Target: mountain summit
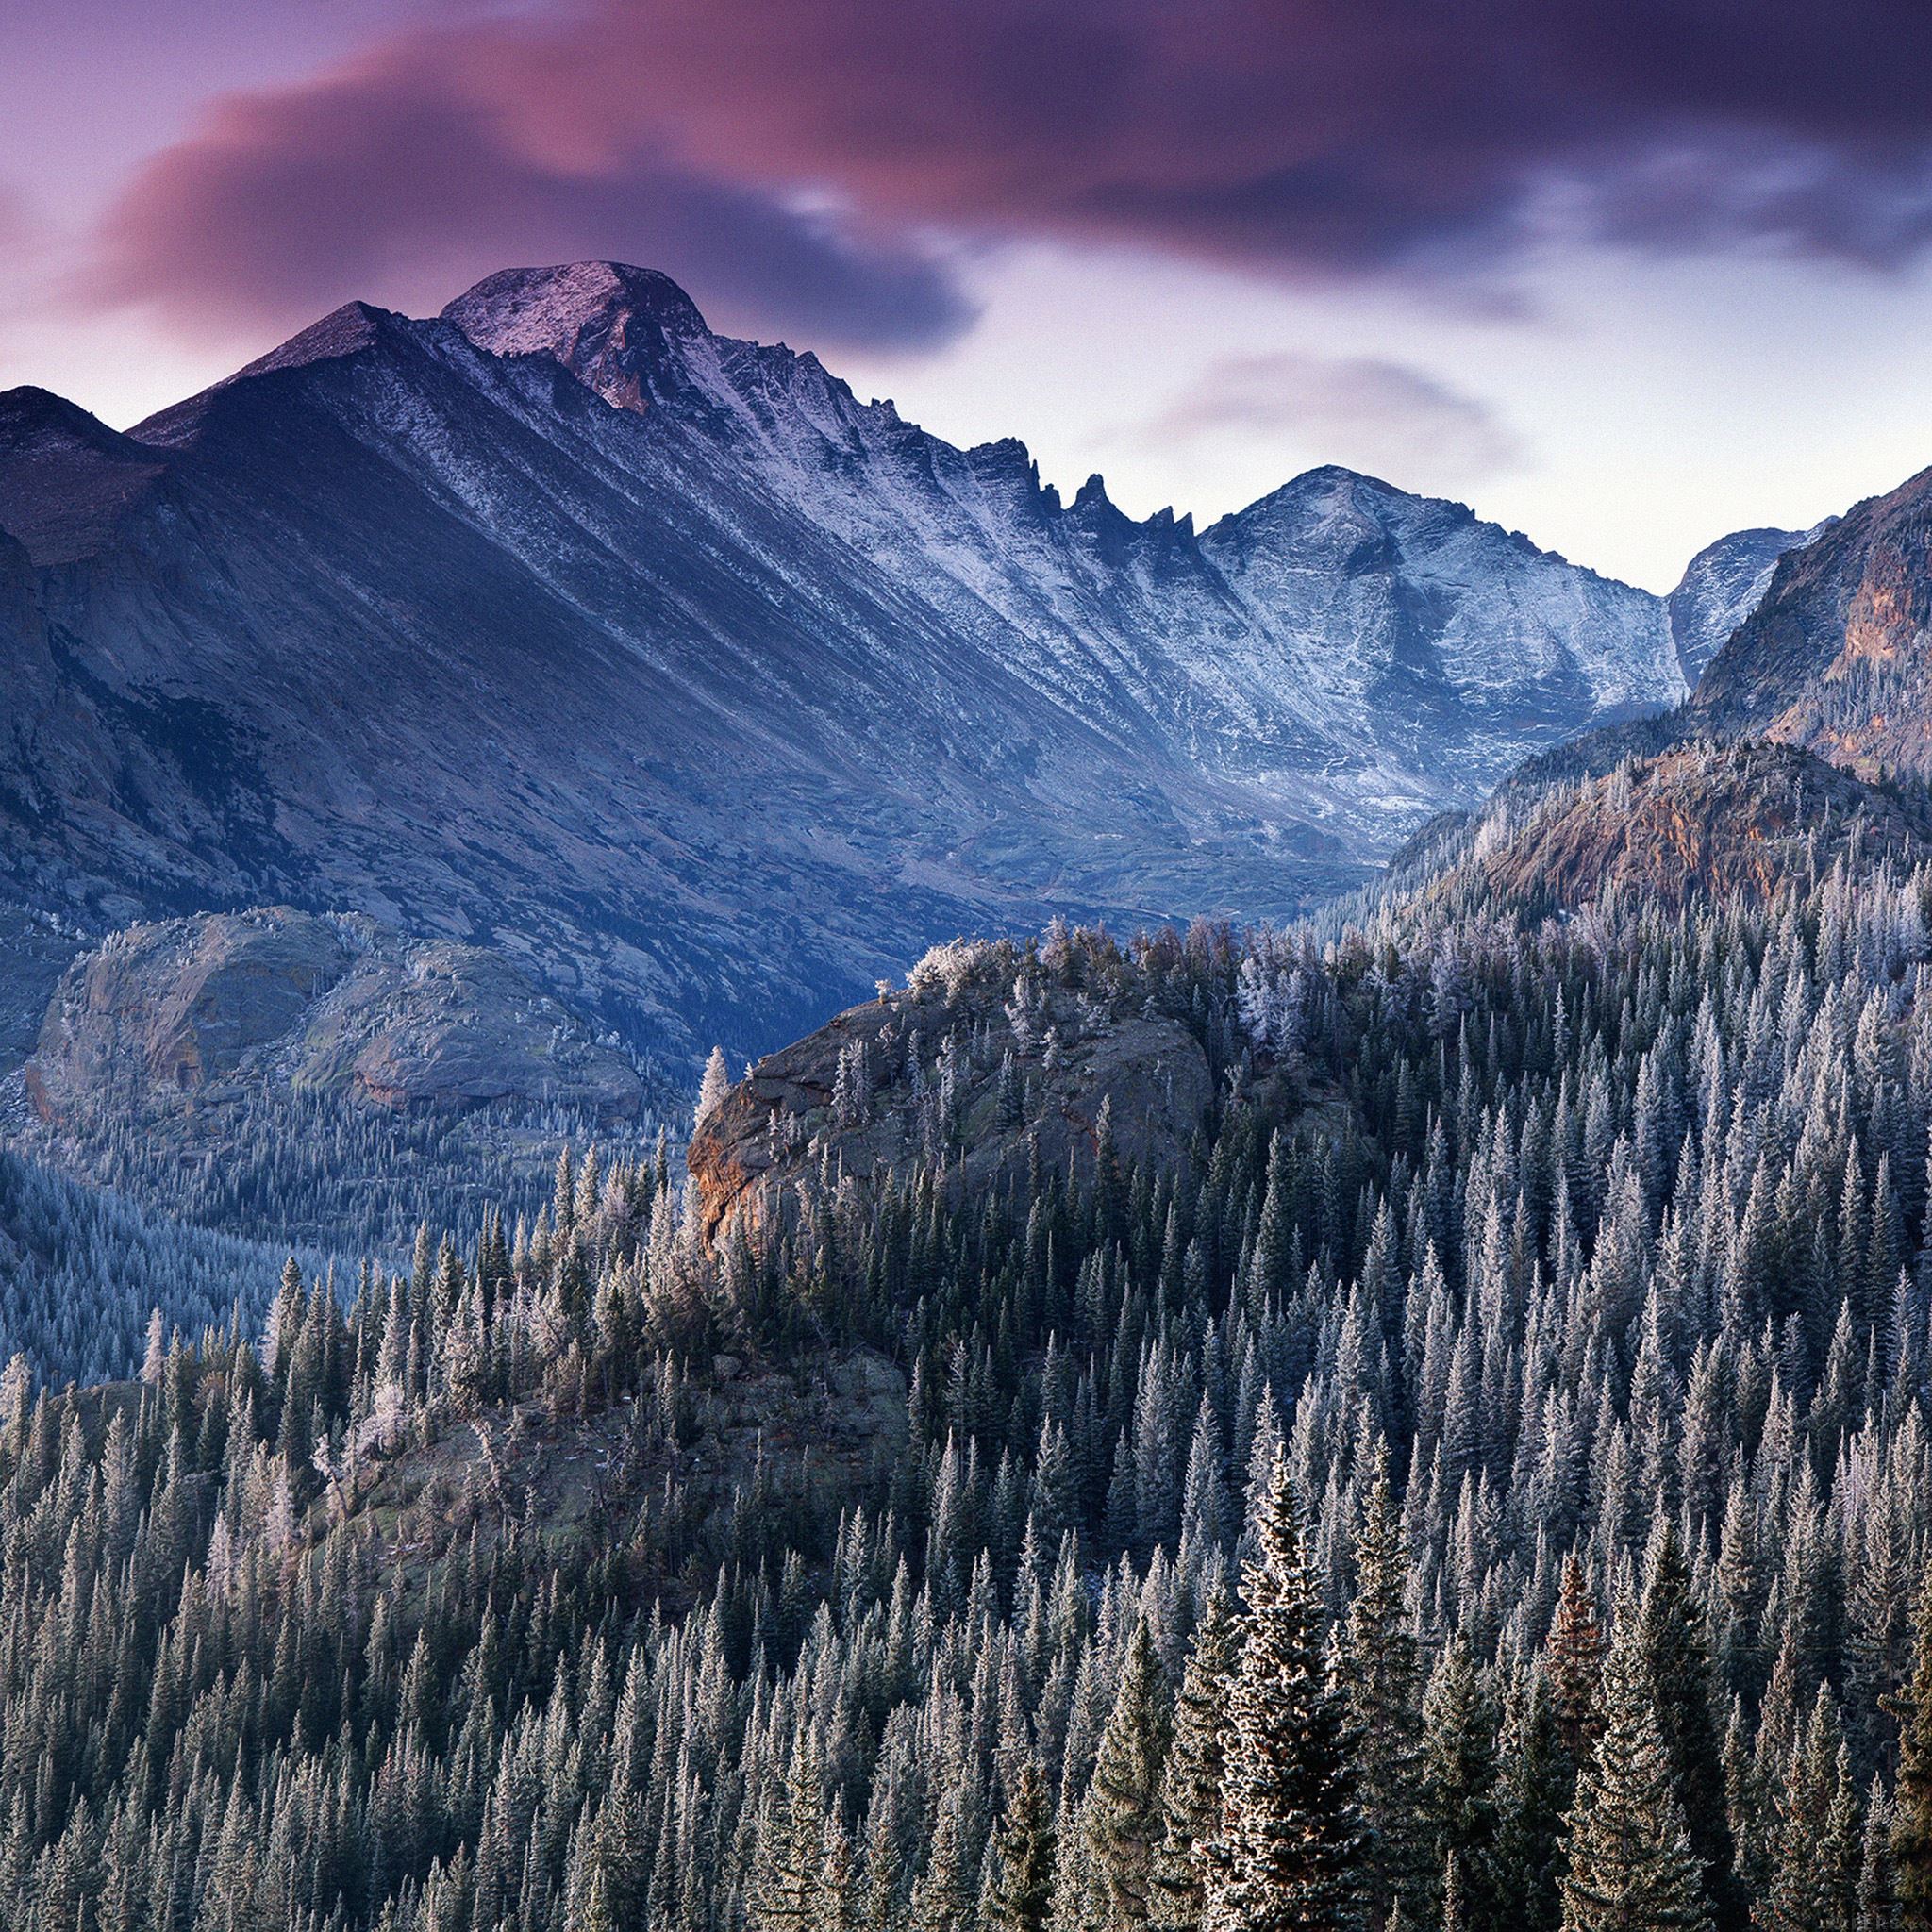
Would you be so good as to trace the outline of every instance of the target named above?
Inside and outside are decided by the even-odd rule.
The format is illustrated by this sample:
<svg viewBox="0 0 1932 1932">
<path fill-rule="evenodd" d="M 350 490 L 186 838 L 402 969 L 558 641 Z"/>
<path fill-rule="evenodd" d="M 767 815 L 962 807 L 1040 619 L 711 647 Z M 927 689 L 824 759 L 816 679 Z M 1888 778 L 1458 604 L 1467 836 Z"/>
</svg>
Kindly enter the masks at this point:
<svg viewBox="0 0 1932 1932">
<path fill-rule="evenodd" d="M 695 304 L 674 281 L 657 272 L 595 260 L 542 269 L 507 270 L 486 278 L 444 308 L 441 315 L 478 348 L 496 356 L 544 355 L 560 363 L 613 405 L 636 408 L 652 400 L 651 378 L 671 360 L 671 342 L 704 338 L 708 331 Z"/>
<path fill-rule="evenodd" d="M 1198 534 L 1186 517 L 1128 518 L 1093 483 L 1065 503 L 1017 441 L 958 449 L 853 391 L 809 354 L 714 334 L 677 285 L 642 268 L 590 262 L 493 275 L 427 321 L 352 303 L 221 385 L 122 434 L 38 391 L 0 399 L 0 663 L 14 706 L 0 737 L 0 892 L 95 933 L 131 919 L 265 904 L 366 912 L 425 937 L 502 949 L 636 1045 L 774 1044 L 953 931 L 1032 925 L 1057 910 L 1129 924 L 1201 912 L 1278 916 L 1364 875 L 1431 810 L 1474 799 L 1526 752 L 1677 700 L 1684 685 L 1664 607 L 1472 514 L 1342 470 L 1320 469 Z"/>
</svg>

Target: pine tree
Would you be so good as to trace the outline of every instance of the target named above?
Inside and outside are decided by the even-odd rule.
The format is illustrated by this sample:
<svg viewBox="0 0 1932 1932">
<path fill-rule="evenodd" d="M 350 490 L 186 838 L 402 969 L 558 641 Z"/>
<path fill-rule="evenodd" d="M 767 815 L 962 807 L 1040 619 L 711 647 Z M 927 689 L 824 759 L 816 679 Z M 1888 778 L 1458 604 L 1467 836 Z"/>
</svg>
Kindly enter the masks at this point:
<svg viewBox="0 0 1932 1932">
<path fill-rule="evenodd" d="M 1932 1569 L 1928 1569 L 1920 1592 L 1911 1684 L 1897 1701 L 1900 1723 L 1899 1756 L 1892 1812 L 1890 1848 L 1900 1926 L 1910 1932 L 1924 1932 L 1932 1927 Z"/>
<path fill-rule="evenodd" d="M 836 1812 L 825 1817 L 823 1834 L 823 1859 L 810 1932 L 863 1932 L 858 1873 L 851 1838 Z"/>
<path fill-rule="evenodd" d="M 1640 1640 L 1660 1728 L 1683 1802 L 1691 1843 L 1700 1860 L 1716 1932 L 1742 1932 L 1749 1910 L 1735 1872 L 1735 1851 L 1724 1802 L 1724 1755 L 1716 1714 L 1710 1660 L 1691 1593 L 1690 1575 L 1674 1527 L 1666 1524 L 1659 1537 L 1639 1616 Z"/>
<path fill-rule="evenodd" d="M 1628 1617 L 1611 1648 L 1604 1677 L 1604 1728 L 1590 1761 L 1583 1767 L 1570 1821 L 1569 1864 L 1563 1882 L 1563 1932 L 1711 1932 L 1700 1862 L 1690 1844 L 1681 1798 L 1656 1713 L 1655 1695 Z"/>
<path fill-rule="evenodd" d="M 810 1932 L 818 1908 L 823 1853 L 823 1804 L 821 1760 L 810 1732 L 801 1728 L 793 1742 L 788 1779 L 775 1795 L 759 1831 L 749 1918 L 754 1932 Z"/>
<path fill-rule="evenodd" d="M 1148 1919 L 1152 1864 L 1164 1824 L 1160 1803 L 1161 1774 L 1171 1731 L 1167 1689 L 1143 1616 L 1135 1622 L 1123 1665 L 1119 1689 L 1098 1752 L 1091 1784 L 1082 1807 L 1082 1826 L 1107 1926 L 1112 1932 L 1142 1926 Z"/>
<path fill-rule="evenodd" d="M 1858 1914 L 1856 1932 L 1896 1932 L 1900 1918 L 1890 1839 L 1892 1819 L 1890 1800 L 1879 1778 L 1874 1777 L 1868 1796 L 1857 1887 Z"/>
<path fill-rule="evenodd" d="M 1555 1932 L 1560 1920 L 1563 1816 L 1574 1796 L 1575 1775 L 1559 1740 L 1547 1678 L 1539 1667 L 1518 1676 L 1509 1693 L 1501 1740 L 1500 1816 L 1495 1857 L 1496 1890 L 1512 1932 Z"/>
<path fill-rule="evenodd" d="M 1573 1549 L 1564 1560 L 1556 1614 L 1547 1647 L 1552 1703 L 1559 1739 L 1574 1775 L 1591 1757 L 1600 1729 L 1604 1642 L 1601 1628 L 1578 1557 Z"/>
<path fill-rule="evenodd" d="M 1321 1599 L 1305 1546 L 1285 1454 L 1277 1454 L 1257 1532 L 1257 1551 L 1243 1572 L 1245 1612 L 1241 1661 L 1229 1698 L 1230 1730 L 1220 1856 L 1225 1870 L 1208 1898 L 1208 1932 L 1331 1932 L 1350 1920 L 1358 1902 L 1362 1837 L 1348 1765 L 1345 1712 L 1324 1665 Z"/>
<path fill-rule="evenodd" d="M 1222 1816 L 1227 1743 L 1229 1694 L 1241 1656 L 1241 1626 L 1225 1589 L 1217 1584 L 1207 1597 L 1194 1632 L 1176 1703 L 1172 1741 L 1163 1774 L 1161 1796 L 1164 1830 L 1153 1865 L 1149 1920 L 1158 1932 L 1199 1932 L 1208 1893 L 1218 1873 L 1215 1852 Z"/>
<path fill-rule="evenodd" d="M 1056 1839 L 1049 1795 L 1036 1761 L 1029 1756 L 1022 1764 L 994 1840 L 994 1873 L 986 1914 L 999 1932 L 1044 1932 L 1052 1901 Z"/>
<path fill-rule="evenodd" d="M 960 1793 L 956 1786 L 941 1794 L 935 1816 L 925 1867 L 914 1884 L 906 1917 L 911 1932 L 967 1932 L 975 1902 L 966 1879 L 964 1864 L 968 1850 L 962 1835 Z"/>
<path fill-rule="evenodd" d="M 729 1091 L 731 1084 L 728 1067 L 722 1046 L 714 1045 L 707 1060 L 700 1085 L 694 1114 L 695 1123 L 703 1124 L 723 1101 Z"/>
<path fill-rule="evenodd" d="M 1495 1701 L 1464 1636 L 1452 1639 L 1432 1676 L 1425 1701 L 1417 1807 L 1431 1832 L 1433 1856 L 1454 1869 L 1466 1925 L 1474 1932 L 1493 1924 L 1497 1907 L 1494 1857 L 1498 1823 L 1496 1744 L 1500 1720 Z"/>
<path fill-rule="evenodd" d="M 1364 1831 L 1363 1885 L 1369 1924 L 1376 1932 L 1398 1911 L 1414 1918 L 1431 1866 L 1416 1824 L 1422 1730 L 1416 1644 L 1408 1627 L 1406 1601 L 1407 1568 L 1384 1452 L 1380 1450 L 1356 1543 L 1357 1586 L 1345 1624 L 1343 1689 L 1352 1726 L 1354 1764 Z"/>
</svg>

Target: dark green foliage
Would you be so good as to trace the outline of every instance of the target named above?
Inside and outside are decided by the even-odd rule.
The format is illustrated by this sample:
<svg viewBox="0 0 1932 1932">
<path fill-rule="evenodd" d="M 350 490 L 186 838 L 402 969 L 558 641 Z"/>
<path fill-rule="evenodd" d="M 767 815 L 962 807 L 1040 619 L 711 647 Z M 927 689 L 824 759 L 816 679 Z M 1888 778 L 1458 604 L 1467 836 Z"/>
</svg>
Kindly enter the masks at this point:
<svg viewBox="0 0 1932 1932">
<path fill-rule="evenodd" d="M 1604 1728 L 1591 1760 L 1582 1770 L 1571 1823 L 1562 1914 L 1563 1932 L 1708 1932 L 1711 1922 L 1700 1862 L 1689 1838 L 1683 1801 L 1658 1721 L 1656 1698 L 1634 1634 L 1625 1634 L 1613 1645 L 1606 1674 Z"/>
<path fill-rule="evenodd" d="M 1369 1924 L 1377 1932 L 1398 1915 L 1413 1924 L 1437 1870 L 1416 1803 L 1422 1778 L 1422 1718 L 1418 1658 L 1405 1598 L 1409 1570 L 1401 1544 L 1399 1521 L 1383 1455 L 1379 1457 L 1355 1544 L 1356 1588 L 1344 1626 L 1341 1685 L 1350 1715 L 1357 1795 L 1364 1827 L 1363 1887 Z"/>
<path fill-rule="evenodd" d="M 1023 1761 L 1015 1779 L 1011 1798 L 998 1826 L 993 1844 L 994 1871 L 986 1916 L 996 1932 L 1044 1932 L 1053 1895 L 1053 1876 L 1057 1838 L 1048 1792 L 1039 1765 L 1029 1757 Z"/>
<path fill-rule="evenodd" d="M 1478 1932 L 1502 1923 L 1505 1915 L 1496 1856 L 1499 1820 L 1497 1746 L 1501 1720 L 1496 1699 L 1465 1638 L 1457 1638 L 1446 1648 L 1432 1677 L 1424 1705 L 1424 1733 L 1416 1789 L 1421 1822 L 1429 1833 L 1434 1864 L 1456 1873 L 1458 1907 L 1467 1932 Z"/>
<path fill-rule="evenodd" d="M 1920 1593 L 1913 1673 L 1909 1690 L 1901 1700 L 1900 1741 L 1896 1793 L 1893 1803 L 1890 1849 L 1901 1927 L 1932 1928 L 1932 1573 L 1928 1573 Z"/>
<path fill-rule="evenodd" d="M 1150 1922 L 1160 1932 L 1190 1932 L 1200 1925 L 1208 1893 L 1224 1882 L 1225 1863 L 1219 1847 L 1225 1778 L 1229 1695 L 1241 1657 L 1241 1626 L 1225 1590 L 1218 1582 L 1211 1587 L 1194 1632 L 1175 1705 L 1173 1738 L 1162 1778 L 1163 1834 L 1154 1861 Z"/>
<path fill-rule="evenodd" d="M 1347 1923 L 1358 1900 L 1362 1837 L 1354 1797 L 1345 1709 L 1326 1670 L 1322 1610 L 1284 1455 L 1277 1457 L 1258 1527 L 1258 1550 L 1243 1571 L 1244 1609 L 1241 1661 L 1230 1690 L 1220 1857 L 1224 1868 L 1208 1899 L 1207 1923 L 1216 1932 L 1324 1932 Z"/>
<path fill-rule="evenodd" d="M 266 1308 L 156 1336 L 114 1316 L 114 1349 L 139 1383 L 42 1395 L 25 1359 L 0 1381 L 0 1922 L 26 1932 L 175 1932 L 232 1924 L 323 1932 L 723 1932 L 1086 1925 L 1099 1909 L 1190 1932 L 1232 1899 L 1243 1922 L 1527 1927 L 1700 1924 L 1703 1912 L 1932 1927 L 1932 1651 L 1914 1656 L 1900 1594 L 1926 1562 L 1932 1001 L 1919 998 L 1932 880 L 1838 871 L 1772 904 L 1662 912 L 1632 899 L 1528 931 L 1458 899 L 1316 935 L 1155 934 L 1124 950 L 1092 934 L 958 951 L 958 991 L 866 1075 L 872 1108 L 919 1089 L 931 1148 L 861 1182 L 844 1171 L 831 1108 L 789 1148 L 784 1208 L 706 1244 L 667 1162 L 575 1155 L 521 1223 L 483 1211 L 405 1270 L 261 1272 Z M 1049 1050 L 1075 1062 L 1106 1027 L 1150 1008 L 1191 1029 L 1218 1094 L 1192 1147 L 1157 1172 L 1112 1120 L 1099 1174 L 1036 1158 L 969 1191 L 958 1162 L 972 1122 L 940 1118 L 948 1068 L 992 1089 L 1008 1050 L 1022 1101 Z M 996 1015 L 1049 974 L 1080 1031 L 1018 1045 Z M 53 1310 L 41 1364 L 59 1376 L 82 1330 Z M 1294 1860 L 1267 1820 L 1312 1821 Z M 1247 1566 L 1242 1621 L 1218 1595 Z"/>
<path fill-rule="evenodd" d="M 1674 1528 L 1666 1524 L 1657 1544 L 1640 1612 L 1639 1639 L 1666 1750 L 1681 1798 L 1690 1843 L 1699 1859 L 1716 1932 L 1741 1932 L 1749 1909 L 1734 1872 L 1735 1853 L 1724 1804 L 1724 1760 L 1714 1705 L 1710 1664 L 1691 1596 L 1690 1581 Z"/>
<path fill-rule="evenodd" d="M 1493 1892 L 1505 1923 L 1524 1932 L 1555 1932 L 1560 1913 L 1560 1880 L 1564 1865 L 1564 1816 L 1574 1800 L 1575 1776 L 1560 1740 L 1546 1675 L 1538 1669 L 1514 1683 L 1501 1732 L 1499 1779 L 1500 1818 L 1493 1864 Z"/>
<path fill-rule="evenodd" d="M 1165 1828 L 1160 1801 L 1162 1773 L 1171 1733 L 1168 1692 L 1144 1619 L 1136 1619 L 1112 1710 L 1101 1740 L 1083 1810 L 1083 1826 L 1094 1885 L 1095 1924 L 1117 1931 L 1144 1925 L 1149 1916 L 1153 1863 Z"/>
</svg>

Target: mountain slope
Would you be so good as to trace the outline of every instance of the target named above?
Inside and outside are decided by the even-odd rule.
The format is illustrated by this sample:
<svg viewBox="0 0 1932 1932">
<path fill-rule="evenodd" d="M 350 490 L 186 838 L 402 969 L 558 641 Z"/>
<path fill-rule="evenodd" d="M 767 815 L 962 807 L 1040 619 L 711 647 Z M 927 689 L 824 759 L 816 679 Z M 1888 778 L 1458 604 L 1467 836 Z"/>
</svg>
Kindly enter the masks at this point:
<svg viewBox="0 0 1932 1932">
<path fill-rule="evenodd" d="M 1814 885 L 1840 857 L 1866 870 L 1887 858 L 1909 865 L 1932 858 L 1932 810 L 1923 799 L 1890 792 L 1794 747 L 1748 739 L 1734 743 L 1681 742 L 1652 756 L 1634 756 L 1609 771 L 1527 793 L 1508 790 L 1441 839 L 1418 874 L 1428 893 L 1440 899 L 1498 899 L 1529 914 L 1568 913 L 1621 890 L 1646 895 L 1673 908 L 1737 893 L 1762 901 L 1788 884 Z"/>
<path fill-rule="evenodd" d="M 1666 601 L 1671 629 L 1687 685 L 1694 688 L 1702 673 L 1738 626 L 1753 613 L 1769 586 L 1779 558 L 1813 541 L 1830 525 L 1826 522 L 1807 533 L 1768 528 L 1744 529 L 1721 538 L 1697 554 Z"/>
<path fill-rule="evenodd" d="M 508 950 L 636 1044 L 775 1043 L 952 930 L 1034 924 L 1057 908 L 1128 922 L 1198 911 L 1285 912 L 1360 876 L 1429 810 L 1476 797 L 1525 753 L 1608 719 L 1660 709 L 1683 688 L 1661 607 L 1449 506 L 1321 470 L 1197 536 L 1187 519 L 1124 517 L 1094 480 L 1065 505 L 1013 441 L 959 451 L 854 394 L 809 356 L 715 336 L 675 285 L 647 272 L 594 263 L 493 276 L 427 323 L 350 304 L 225 384 L 120 435 L 40 391 L 0 398 L 0 662 L 20 700 L 0 744 L 0 879 L 21 902 L 79 909 L 95 931 L 133 918 L 267 903 L 362 910 L 418 934 Z"/>
<path fill-rule="evenodd" d="M 1861 503 L 1810 543 L 1782 558 L 1761 603 L 1713 660 L 1686 712 L 1697 728 L 1729 735 L 1755 733 L 1806 746 L 1836 763 L 1865 770 L 1883 768 L 1932 776 L 1932 658 L 1927 651 L 1927 627 L 1932 619 L 1932 472 L 1924 472 L 1888 494 Z"/>
</svg>

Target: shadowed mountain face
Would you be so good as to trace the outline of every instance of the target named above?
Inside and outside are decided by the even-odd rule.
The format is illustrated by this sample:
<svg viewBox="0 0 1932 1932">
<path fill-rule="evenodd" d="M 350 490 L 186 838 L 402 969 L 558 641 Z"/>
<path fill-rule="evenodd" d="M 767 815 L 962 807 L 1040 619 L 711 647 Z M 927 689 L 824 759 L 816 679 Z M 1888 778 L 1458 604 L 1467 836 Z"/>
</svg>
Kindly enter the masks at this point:
<svg viewBox="0 0 1932 1932">
<path fill-rule="evenodd" d="M 748 1049 L 784 1040 L 953 930 L 1031 927 L 1056 908 L 1125 922 L 1219 910 L 1278 916 L 1362 875 L 1430 810 L 1474 799 L 1526 752 L 1682 695 L 1664 607 L 1472 516 L 1341 470 L 1316 471 L 1203 533 L 1166 514 L 1136 524 L 1092 482 L 1064 505 L 1014 441 L 958 451 L 854 394 L 809 356 L 713 336 L 683 291 L 655 274 L 597 263 L 494 275 L 429 322 L 351 304 L 222 386 L 120 435 L 43 391 L 0 397 L 1 896 L 99 930 L 136 917 L 267 903 L 362 911 L 420 935 L 504 950 L 632 1041 L 685 1055 L 715 1036 Z"/>
</svg>

